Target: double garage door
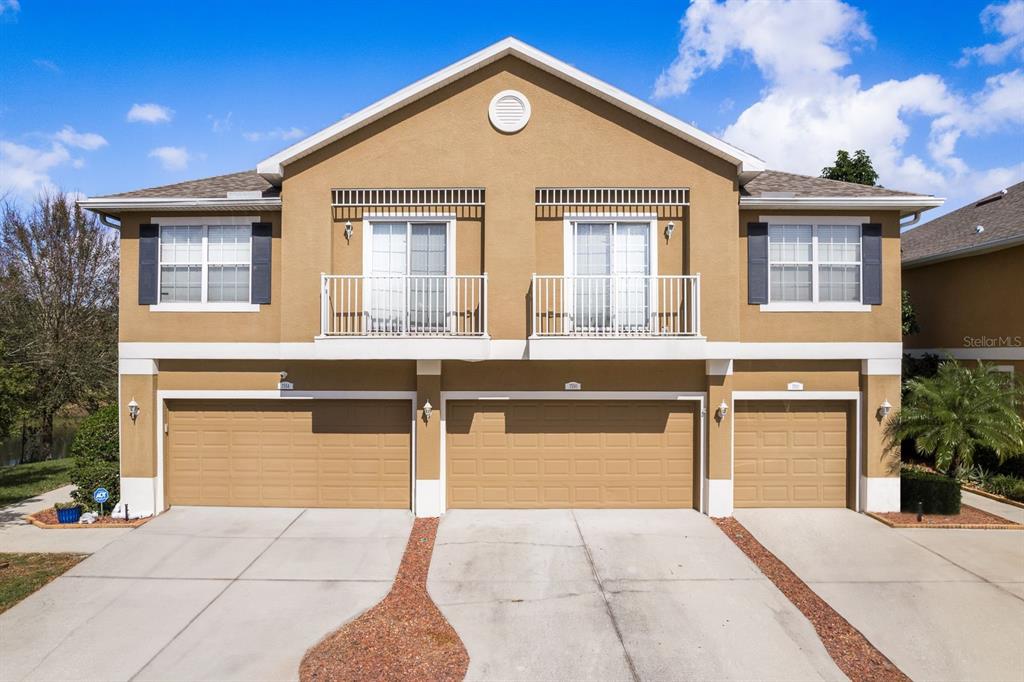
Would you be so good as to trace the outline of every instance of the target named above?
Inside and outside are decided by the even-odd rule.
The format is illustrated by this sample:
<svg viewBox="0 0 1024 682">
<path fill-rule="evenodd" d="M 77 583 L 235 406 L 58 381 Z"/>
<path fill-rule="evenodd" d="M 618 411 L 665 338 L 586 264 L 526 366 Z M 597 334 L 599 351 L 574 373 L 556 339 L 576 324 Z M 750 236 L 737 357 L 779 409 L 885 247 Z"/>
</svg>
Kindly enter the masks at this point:
<svg viewBox="0 0 1024 682">
<path fill-rule="evenodd" d="M 448 508 L 691 508 L 697 498 L 699 434 L 695 403 L 680 401 L 513 400 L 509 401 L 448 401 L 446 413 L 446 487 Z M 165 465 L 166 502 L 170 505 L 206 505 L 403 508 L 411 507 L 411 407 L 409 401 L 194 401 L 168 401 Z M 815 506 L 847 506 L 850 423 L 847 404 L 798 401 L 737 401 L 735 408 L 734 496 L 736 507 Z"/>
</svg>

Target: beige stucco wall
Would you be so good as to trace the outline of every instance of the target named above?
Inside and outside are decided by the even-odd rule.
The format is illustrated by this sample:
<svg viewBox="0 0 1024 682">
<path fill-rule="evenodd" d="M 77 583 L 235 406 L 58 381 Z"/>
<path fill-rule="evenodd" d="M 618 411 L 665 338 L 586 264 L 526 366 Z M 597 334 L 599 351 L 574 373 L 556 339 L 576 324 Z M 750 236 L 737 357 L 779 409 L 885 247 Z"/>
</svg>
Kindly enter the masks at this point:
<svg viewBox="0 0 1024 682">
<path fill-rule="evenodd" d="M 120 269 L 119 340 L 125 342 L 224 342 L 232 341 L 277 342 L 280 336 L 281 309 L 287 305 L 281 297 L 281 215 L 277 212 L 258 214 L 243 211 L 237 215 L 258 215 L 260 222 L 272 223 L 271 303 L 261 306 L 259 312 L 214 313 L 210 312 L 154 312 L 146 305 L 138 305 L 138 249 L 139 225 L 150 223 L 154 217 L 170 216 L 171 212 L 157 210 L 149 213 L 125 213 L 121 215 L 120 246 Z M 210 213 L 174 212 L 175 216 L 210 217 Z"/>
<path fill-rule="evenodd" d="M 476 363 L 453 361 L 445 361 L 442 372 L 442 385 L 444 391 L 565 391 L 565 383 L 580 382 L 582 391 L 704 391 L 704 362 L 688 361 L 495 361 Z"/>
<path fill-rule="evenodd" d="M 121 473 L 122 477 L 151 477 L 156 475 L 156 401 L 157 375 L 121 375 L 120 380 L 120 451 Z M 134 399 L 140 409 L 137 421 L 132 422 L 128 414 L 128 404 Z"/>
<path fill-rule="evenodd" d="M 160 390 L 276 390 L 281 370 L 288 372 L 287 381 L 292 382 L 296 391 L 334 390 L 341 391 L 373 390 L 378 391 L 416 391 L 415 361 L 221 361 L 199 360 L 162 360 L 160 364 Z"/>
<path fill-rule="evenodd" d="M 899 475 L 899 447 L 892 449 L 888 447 L 884 435 L 885 423 L 901 405 L 901 376 L 863 375 L 861 381 L 862 399 L 863 457 L 863 473 L 870 477 L 890 477 Z M 879 419 L 877 411 L 879 406 L 887 399 L 893 410 L 885 420 Z"/>
<path fill-rule="evenodd" d="M 734 366 L 735 378 L 733 389 L 739 391 L 785 391 L 790 382 L 801 382 L 805 391 L 854 391 L 859 390 L 860 361 L 810 361 L 770 360 L 768 361 L 735 361 Z"/>
<path fill-rule="evenodd" d="M 745 210 L 739 212 L 739 239 L 737 245 L 739 252 L 738 293 L 741 340 L 747 342 L 847 342 L 860 341 L 883 342 L 899 342 L 901 333 L 900 320 L 900 264 L 899 217 L 897 212 L 839 211 Z M 868 222 L 881 224 L 883 240 L 882 253 L 883 280 L 882 285 L 882 305 L 872 307 L 870 312 L 783 313 L 777 312 L 761 312 L 759 305 L 747 305 L 747 225 L 767 215 L 783 215 L 832 216 L 845 214 L 870 218 Z"/>
<path fill-rule="evenodd" d="M 1024 246 L 903 270 L 903 282 L 910 295 L 921 332 L 905 337 L 906 348 L 948 348 L 983 347 L 988 348 L 1024 345 Z M 971 346 L 971 339 L 981 339 L 985 337 L 995 340 L 994 344 L 986 343 L 982 346 Z M 1018 339 L 1008 343 L 1006 337 Z"/>
</svg>

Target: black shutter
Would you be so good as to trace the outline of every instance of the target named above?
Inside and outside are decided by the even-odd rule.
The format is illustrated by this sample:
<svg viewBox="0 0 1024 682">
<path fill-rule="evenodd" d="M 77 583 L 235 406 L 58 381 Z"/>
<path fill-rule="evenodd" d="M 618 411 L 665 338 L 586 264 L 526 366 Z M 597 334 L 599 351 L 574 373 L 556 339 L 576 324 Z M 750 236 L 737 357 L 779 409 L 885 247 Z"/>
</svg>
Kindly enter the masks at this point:
<svg viewBox="0 0 1024 682">
<path fill-rule="evenodd" d="M 252 240 L 251 303 L 258 304 L 269 304 L 271 300 L 271 250 L 272 228 L 271 223 L 252 223 Z"/>
<path fill-rule="evenodd" d="M 882 298 L 882 225 L 876 223 L 862 224 L 863 290 L 863 303 L 869 305 L 881 305 Z"/>
<path fill-rule="evenodd" d="M 138 279 L 138 301 L 139 305 L 158 304 L 158 274 L 159 226 L 155 224 L 141 224 L 139 228 L 139 243 L 138 248 L 139 256 Z"/>
<path fill-rule="evenodd" d="M 747 239 L 748 255 L 747 262 L 748 284 L 748 304 L 768 304 L 768 223 L 748 223 L 747 230 Z"/>
</svg>

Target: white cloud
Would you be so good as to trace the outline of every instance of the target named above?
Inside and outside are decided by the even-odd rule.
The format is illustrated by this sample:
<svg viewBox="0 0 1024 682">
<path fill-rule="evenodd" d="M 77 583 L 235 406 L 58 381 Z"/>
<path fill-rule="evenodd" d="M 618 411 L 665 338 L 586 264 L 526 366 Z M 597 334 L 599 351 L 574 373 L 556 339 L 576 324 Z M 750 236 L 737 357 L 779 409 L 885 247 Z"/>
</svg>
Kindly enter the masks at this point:
<svg viewBox="0 0 1024 682">
<path fill-rule="evenodd" d="M 220 134 L 231 130 L 233 126 L 232 118 L 233 116 L 233 112 L 229 112 L 223 117 L 216 117 L 212 114 L 208 114 L 207 117 L 211 122 L 211 128 L 212 132 Z"/>
<path fill-rule="evenodd" d="M 34 59 L 33 61 L 36 66 L 45 70 L 50 71 L 54 73 L 60 73 L 61 69 L 54 61 L 46 59 Z"/>
<path fill-rule="evenodd" d="M 94 133 L 80 133 L 70 126 L 66 125 L 64 128 L 54 135 L 55 139 L 70 146 L 86 150 L 95 150 L 108 144 L 107 140 L 101 135 Z"/>
<path fill-rule="evenodd" d="M 159 160 L 165 170 L 183 170 L 187 167 L 192 155 L 183 147 L 164 146 L 152 149 L 148 156 Z"/>
<path fill-rule="evenodd" d="M 43 190 L 54 190 L 55 186 L 49 174 L 54 169 L 71 161 L 71 157 L 66 147 L 54 141 L 48 149 L 41 149 L 19 144 L 5 140 L 0 140 L 0 194 L 10 192 L 16 197 L 30 199 Z"/>
<path fill-rule="evenodd" d="M 1024 77 L 1019 69 L 990 77 L 982 91 L 966 96 L 953 91 L 939 75 L 925 74 L 864 86 L 859 75 L 843 75 L 839 71 L 851 63 L 850 46 L 871 36 L 861 14 L 839 0 L 820 0 L 809 13 L 806 3 L 790 1 L 774 3 L 698 0 L 685 12 L 679 57 L 659 78 L 654 92 L 663 96 L 685 93 L 697 77 L 722 65 L 730 56 L 752 56 L 767 83 L 760 100 L 746 109 L 721 134 L 723 138 L 766 159 L 770 167 L 816 176 L 835 159 L 836 149 L 865 149 L 872 158 L 882 184 L 899 189 L 948 195 L 953 200 L 967 201 L 1021 176 L 1022 167 L 972 169 L 956 152 L 961 138 L 1012 129 L 1023 125 Z M 906 148 L 913 132 L 922 119 L 927 127 L 927 155 L 916 155 Z M 799 26 L 798 37 L 780 25 Z"/>
<path fill-rule="evenodd" d="M 305 135 L 304 131 L 296 127 L 292 127 L 287 129 L 278 128 L 273 130 L 261 132 L 243 132 L 242 134 L 245 139 L 251 142 L 255 142 L 267 140 L 279 140 L 284 141 L 301 138 Z"/>
<path fill-rule="evenodd" d="M 958 65 L 965 66 L 973 57 L 986 64 L 997 64 L 1015 54 L 1020 58 L 1024 58 L 1024 0 L 1011 0 L 1004 5 L 992 4 L 985 7 L 980 16 L 981 22 L 987 31 L 1000 33 L 1004 39 L 1000 42 L 964 49 L 962 57 Z"/>
<path fill-rule="evenodd" d="M 777 2 L 748 2 L 744 0 L 726 0 L 723 4 L 712 0 L 694 0 L 681 21 L 684 33 L 677 58 L 659 77 L 655 86 L 655 97 L 685 94 L 694 80 L 708 71 L 719 68 L 732 53 L 740 51 L 749 53 L 762 73 L 773 82 L 808 88 L 850 62 L 845 46 L 855 40 L 871 40 L 871 34 L 860 12 L 842 2 L 830 1 L 814 3 L 812 9 L 801 0 L 781 0 Z"/>
<path fill-rule="evenodd" d="M 12 14 L 19 12 L 21 8 L 19 0 L 0 0 L 0 15 L 3 15 L 8 12 Z"/>
<path fill-rule="evenodd" d="M 154 124 L 157 123 L 169 122 L 173 116 L 174 111 L 165 106 L 154 103 L 139 104 L 135 102 L 125 117 L 128 122 L 141 122 Z"/>
</svg>

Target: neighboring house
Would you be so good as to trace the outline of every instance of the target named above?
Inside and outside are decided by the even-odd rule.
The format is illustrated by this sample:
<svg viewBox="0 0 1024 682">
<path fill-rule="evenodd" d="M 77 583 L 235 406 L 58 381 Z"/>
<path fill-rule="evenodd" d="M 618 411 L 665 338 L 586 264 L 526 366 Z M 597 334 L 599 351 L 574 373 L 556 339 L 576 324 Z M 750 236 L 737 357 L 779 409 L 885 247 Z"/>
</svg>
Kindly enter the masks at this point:
<svg viewBox="0 0 1024 682">
<path fill-rule="evenodd" d="M 941 199 L 771 171 L 760 160 L 517 40 L 505 39 L 267 158 L 252 171 L 81 201 L 84 206 L 118 222 L 121 236 L 120 375 L 123 497 L 135 509 L 160 511 L 172 505 L 404 507 L 429 516 L 457 507 L 685 507 L 725 516 L 736 506 L 832 506 L 891 511 L 899 506 L 899 481 L 880 434 L 879 406 L 898 404 L 900 392 L 900 220 L 941 203 Z M 133 422 L 126 406 L 133 400 L 140 408 Z"/>
<path fill-rule="evenodd" d="M 1024 185 L 1024 181 L 906 232 L 902 240 L 903 280 L 916 313 L 920 331 L 905 338 L 906 351 L 915 355 L 932 353 L 964 360 L 985 360 L 1004 370 L 1024 374 Z"/>
</svg>

